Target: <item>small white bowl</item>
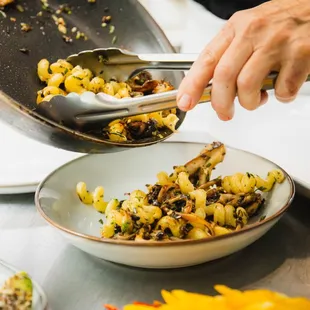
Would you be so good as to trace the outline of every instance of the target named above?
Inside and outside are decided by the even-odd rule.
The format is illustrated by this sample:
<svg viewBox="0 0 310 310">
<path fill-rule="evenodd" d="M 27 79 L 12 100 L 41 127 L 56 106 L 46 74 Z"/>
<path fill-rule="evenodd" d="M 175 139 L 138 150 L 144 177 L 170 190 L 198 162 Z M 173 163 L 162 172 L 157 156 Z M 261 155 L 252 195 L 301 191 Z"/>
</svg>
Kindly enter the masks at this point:
<svg viewBox="0 0 310 310">
<path fill-rule="evenodd" d="M 266 205 L 260 216 L 265 215 L 265 220 L 255 222 L 241 230 L 227 235 L 198 240 L 190 240 L 167 242 L 145 242 L 126 241 L 100 238 L 100 225 L 99 220 L 105 217 L 91 207 L 83 205 L 80 201 L 75 191 L 76 184 L 81 181 L 85 181 L 89 189 L 93 190 L 96 186 L 101 185 L 105 188 L 105 201 L 112 198 L 125 199 L 124 193 L 137 189 L 144 189 L 146 184 L 156 183 L 156 174 L 161 171 L 171 172 L 174 165 L 181 165 L 199 154 L 205 145 L 200 143 L 180 143 L 166 142 L 144 148 L 137 148 L 124 152 L 100 155 L 88 155 L 72 161 L 62 166 L 45 178 L 36 190 L 35 200 L 37 209 L 46 221 L 76 247 L 92 255 L 105 260 L 136 267 L 151 268 L 171 268 L 191 266 L 220 258 L 241 250 L 263 236 L 281 217 L 292 202 L 295 191 L 294 183 L 288 174 L 284 171 L 286 179 L 282 184 L 275 186 L 272 192 L 268 193 Z M 223 163 L 218 165 L 212 177 L 235 174 L 237 172 L 251 172 L 265 177 L 268 171 L 281 168 L 270 161 L 259 156 L 243 151 L 227 147 L 227 152 Z"/>
<path fill-rule="evenodd" d="M 32 310 L 45 310 L 47 307 L 47 298 L 45 293 L 41 286 L 34 280 L 32 279 L 31 278 L 33 286 L 32 306 Z M 5 282 L 9 278 L 13 276 L 17 273 L 21 271 L 16 268 L 1 260 L 0 261 L 0 286 L 3 286 Z"/>
</svg>

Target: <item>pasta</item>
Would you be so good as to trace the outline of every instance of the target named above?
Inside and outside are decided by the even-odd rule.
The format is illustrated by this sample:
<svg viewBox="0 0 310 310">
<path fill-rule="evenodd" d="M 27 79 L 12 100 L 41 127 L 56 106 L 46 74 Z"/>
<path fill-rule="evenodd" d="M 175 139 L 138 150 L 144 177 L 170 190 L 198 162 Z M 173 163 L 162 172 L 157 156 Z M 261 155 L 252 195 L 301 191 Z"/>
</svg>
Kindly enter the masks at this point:
<svg viewBox="0 0 310 310">
<path fill-rule="evenodd" d="M 265 180 L 258 176 L 248 173 L 244 174 L 240 173 L 236 173 L 235 175 L 231 176 L 226 176 L 223 180 L 223 187 L 226 192 L 235 194 L 242 193 L 247 193 L 252 192 L 255 187 L 259 188 L 261 191 L 266 192 L 270 191 L 276 182 L 280 183 L 284 180 L 284 175 L 279 171 L 272 171 L 267 174 L 267 179 Z"/>
<path fill-rule="evenodd" d="M 247 225 L 250 218 L 257 214 L 260 209 L 264 204 L 263 192 L 271 191 L 276 183 L 283 183 L 285 176 L 281 170 L 273 170 L 268 173 L 266 179 L 250 173 L 237 173 L 233 175 L 211 179 L 211 171 L 224 160 L 226 149 L 222 143 L 215 142 L 206 146 L 198 156 L 184 165 L 175 167 L 173 172 L 170 176 L 165 172 L 161 172 L 157 175 L 158 183 L 147 186 L 147 192 L 140 190 L 133 191 L 125 201 L 113 199 L 109 202 L 104 202 L 104 192 L 103 187 L 98 187 L 92 192 L 88 191 L 85 182 L 77 183 L 76 191 L 82 203 L 93 206 L 98 211 L 104 213 L 106 218 L 101 231 L 101 237 L 106 238 L 114 238 L 141 241 L 153 240 L 157 241 L 166 240 L 195 239 L 207 238 L 225 234 L 241 229 Z"/>
<path fill-rule="evenodd" d="M 151 75 L 147 72 L 143 72 L 136 76 L 126 82 L 119 82 L 114 80 L 106 81 L 101 76 L 94 76 L 90 70 L 77 65 L 75 67 L 65 60 L 60 59 L 51 64 L 47 59 L 41 59 L 37 66 L 37 74 L 39 78 L 46 86 L 37 92 L 37 97 L 36 102 L 39 104 L 44 101 L 50 101 L 54 96 L 59 95 L 65 96 L 72 92 L 79 94 L 89 91 L 95 93 L 104 93 L 118 99 L 134 97 L 147 95 L 153 93 L 165 92 L 173 89 L 172 85 L 165 81 L 161 81 L 153 80 Z M 137 140 L 157 136 L 161 138 L 161 130 L 166 128 L 173 132 L 179 120 L 176 114 L 176 109 L 171 110 L 149 113 L 112 121 L 103 131 L 104 137 L 115 142 L 123 142 Z"/>
<path fill-rule="evenodd" d="M 153 304 L 149 304 L 138 302 L 124 306 L 123 310 L 148 310 L 156 308 L 166 310 L 185 310 L 189 309 L 222 310 L 290 310 L 306 310 L 310 309 L 310 300 L 302 297 L 289 297 L 280 293 L 264 289 L 260 289 L 241 291 L 222 285 L 215 285 L 215 290 L 221 295 L 211 296 L 200 294 L 187 292 L 183 290 L 174 290 L 170 292 L 163 289 L 161 293 L 164 300 L 164 304 L 155 300 Z M 117 310 L 116 307 L 109 305 L 104 305 L 106 310 Z"/>
</svg>

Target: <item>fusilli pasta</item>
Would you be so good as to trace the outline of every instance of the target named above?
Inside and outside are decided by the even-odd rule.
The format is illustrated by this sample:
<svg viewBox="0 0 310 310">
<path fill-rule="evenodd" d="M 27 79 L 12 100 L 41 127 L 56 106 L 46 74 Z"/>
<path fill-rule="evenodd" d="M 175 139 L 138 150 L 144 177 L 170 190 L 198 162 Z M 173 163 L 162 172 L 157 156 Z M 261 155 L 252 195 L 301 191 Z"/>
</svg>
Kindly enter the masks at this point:
<svg viewBox="0 0 310 310">
<path fill-rule="evenodd" d="M 169 176 L 165 171 L 157 174 L 158 183 L 147 186 L 147 192 L 136 190 L 129 194 L 129 198 L 121 202 L 115 199 L 108 203 L 104 201 L 104 192 L 102 187 L 97 187 L 93 193 L 87 191 L 86 184 L 82 182 L 77 184 L 76 191 L 82 202 L 89 205 L 93 205 L 95 209 L 105 214 L 106 219 L 101 232 L 102 238 L 117 238 L 140 241 L 157 240 L 201 239 L 226 234 L 241 229 L 248 224 L 249 219 L 258 212 L 264 203 L 262 193 L 272 190 L 274 184 L 283 182 L 285 178 L 282 170 L 273 170 L 268 173 L 266 181 L 257 175 L 249 173 L 237 173 L 231 176 L 219 177 L 212 180 L 210 171 L 206 168 L 211 164 L 213 168 L 223 160 L 226 152 L 224 144 L 214 142 L 206 147 L 197 157 L 182 166 L 174 167 L 174 172 Z"/>
<path fill-rule="evenodd" d="M 46 87 L 38 91 L 36 101 L 38 105 L 43 101 L 50 101 L 54 96 L 61 95 L 65 96 L 72 92 L 79 94 L 89 91 L 95 93 L 104 93 L 118 99 L 142 96 L 152 93 L 157 93 L 172 90 L 173 86 L 169 82 L 153 80 L 151 75 L 147 72 L 143 72 L 139 75 L 126 82 L 119 82 L 114 80 L 106 81 L 99 76 L 94 76 L 91 71 L 78 65 L 74 67 L 67 60 L 60 59 L 51 64 L 47 59 L 41 59 L 37 66 L 37 74 L 40 80 L 46 84 Z M 148 114 L 144 114 L 112 121 L 103 131 L 104 137 L 115 142 L 123 142 L 148 138 L 155 136 L 161 137 L 160 131 L 165 128 L 173 132 L 179 120 L 176 114 L 176 109 L 168 111 L 161 111 Z"/>
</svg>

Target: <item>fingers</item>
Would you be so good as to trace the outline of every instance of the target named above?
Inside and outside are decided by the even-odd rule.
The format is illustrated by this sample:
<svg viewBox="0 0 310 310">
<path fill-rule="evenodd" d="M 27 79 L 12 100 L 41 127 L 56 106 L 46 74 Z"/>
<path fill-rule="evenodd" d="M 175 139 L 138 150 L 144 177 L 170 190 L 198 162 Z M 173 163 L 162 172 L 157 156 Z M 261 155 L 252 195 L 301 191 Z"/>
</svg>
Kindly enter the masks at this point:
<svg viewBox="0 0 310 310">
<path fill-rule="evenodd" d="M 237 89 L 239 102 L 242 107 L 246 109 L 251 111 L 256 109 L 266 102 L 268 98 L 267 92 L 262 92 L 261 89 L 263 80 L 267 77 L 271 70 L 273 64 L 268 57 L 268 55 L 263 55 L 262 52 L 255 52 L 242 69 L 237 79 Z"/>
<path fill-rule="evenodd" d="M 300 61 L 293 62 L 287 62 L 282 65 L 279 75 L 276 82 L 275 89 L 275 95 L 277 99 L 281 102 L 286 103 L 293 101 L 297 95 L 298 92 L 302 85 L 306 80 L 308 76 L 309 72 L 309 66 L 306 61 Z"/>
<path fill-rule="evenodd" d="M 234 112 L 234 101 L 236 94 L 236 84 L 237 78 L 242 68 L 248 60 L 252 53 L 252 45 L 244 38 L 240 39 L 235 39 L 223 55 L 215 69 L 212 84 L 212 107 L 217 113 L 220 119 L 225 121 L 232 119 Z"/>
<path fill-rule="evenodd" d="M 179 87 L 177 98 L 178 108 L 184 111 L 187 111 L 191 109 L 196 105 L 200 98 L 202 94 L 204 89 L 213 77 L 215 67 L 216 67 L 221 57 L 225 51 L 231 43 L 234 35 L 232 30 L 233 29 L 229 27 L 228 23 L 223 29 L 206 47 L 202 52 L 185 77 Z"/>
</svg>

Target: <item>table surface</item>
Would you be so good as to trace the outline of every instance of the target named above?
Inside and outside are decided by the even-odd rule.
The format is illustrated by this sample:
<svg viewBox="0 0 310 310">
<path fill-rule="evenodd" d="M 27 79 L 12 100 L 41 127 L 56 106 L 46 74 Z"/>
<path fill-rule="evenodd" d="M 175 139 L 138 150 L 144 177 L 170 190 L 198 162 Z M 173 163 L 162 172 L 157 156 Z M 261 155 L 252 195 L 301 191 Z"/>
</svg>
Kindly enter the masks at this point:
<svg viewBox="0 0 310 310">
<path fill-rule="evenodd" d="M 297 195 L 289 210 L 273 229 L 254 244 L 239 252 L 221 260 L 190 268 L 174 270 L 145 270 L 132 268 L 98 260 L 66 243 L 60 235 L 47 225 L 36 211 L 33 200 L 33 194 L 23 195 L 0 196 L 0 258 L 13 265 L 28 272 L 44 289 L 47 295 L 49 304 L 49 310 L 67 310 L 103 309 L 103 303 L 112 303 L 119 306 L 134 300 L 149 301 L 160 298 L 160 290 L 177 288 L 204 293 L 214 293 L 212 286 L 217 283 L 225 284 L 235 288 L 241 289 L 263 287 L 276 290 L 291 295 L 299 295 L 310 297 L 310 201 Z"/>
</svg>

